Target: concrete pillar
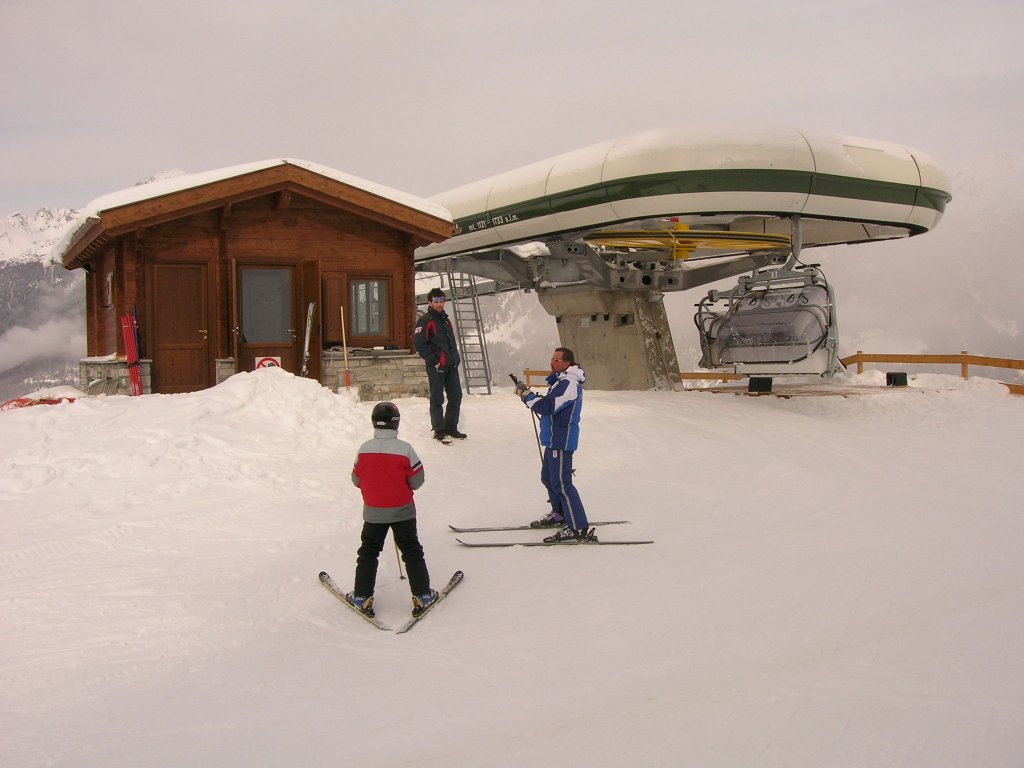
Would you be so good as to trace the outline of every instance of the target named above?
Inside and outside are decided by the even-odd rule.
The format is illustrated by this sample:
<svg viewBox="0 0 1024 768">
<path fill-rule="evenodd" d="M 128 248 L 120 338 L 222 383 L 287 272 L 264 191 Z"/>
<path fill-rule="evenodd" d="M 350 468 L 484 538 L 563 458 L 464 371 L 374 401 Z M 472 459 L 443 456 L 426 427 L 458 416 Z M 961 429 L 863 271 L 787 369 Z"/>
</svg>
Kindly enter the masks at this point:
<svg viewBox="0 0 1024 768">
<path fill-rule="evenodd" d="M 571 349 L 586 372 L 588 388 L 604 390 L 627 390 L 672 389 L 679 380 L 679 368 L 662 294 L 657 292 L 617 291 L 590 289 L 560 289 L 553 291 L 539 291 L 538 295 L 543 308 L 556 319 L 560 345 Z"/>
</svg>

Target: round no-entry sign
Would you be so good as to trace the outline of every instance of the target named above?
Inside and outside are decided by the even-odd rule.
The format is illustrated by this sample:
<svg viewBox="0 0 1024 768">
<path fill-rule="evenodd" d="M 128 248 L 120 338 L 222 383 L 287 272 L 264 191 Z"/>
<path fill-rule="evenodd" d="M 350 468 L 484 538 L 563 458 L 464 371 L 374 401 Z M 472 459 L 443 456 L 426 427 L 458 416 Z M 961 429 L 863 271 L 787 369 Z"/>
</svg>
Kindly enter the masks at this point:
<svg viewBox="0 0 1024 768">
<path fill-rule="evenodd" d="M 257 360 L 255 364 L 256 369 L 262 368 L 277 367 L 281 366 L 281 357 L 264 357 Z"/>
</svg>

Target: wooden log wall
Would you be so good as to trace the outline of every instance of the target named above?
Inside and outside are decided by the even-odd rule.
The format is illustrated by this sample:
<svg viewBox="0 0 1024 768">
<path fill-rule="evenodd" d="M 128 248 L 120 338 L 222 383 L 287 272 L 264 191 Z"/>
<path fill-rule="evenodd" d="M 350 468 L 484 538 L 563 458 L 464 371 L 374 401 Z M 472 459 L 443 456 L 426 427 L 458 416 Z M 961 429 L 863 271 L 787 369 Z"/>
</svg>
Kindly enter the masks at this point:
<svg viewBox="0 0 1024 768">
<path fill-rule="evenodd" d="M 161 263 L 201 263 L 209 266 L 210 306 L 216 327 L 210 329 L 210 339 L 217 359 L 232 355 L 234 269 L 240 264 L 277 264 L 297 266 L 313 261 L 319 265 L 321 290 L 317 296 L 324 340 L 328 345 L 341 343 L 339 306 L 347 301 L 349 279 L 386 279 L 390 285 L 389 330 L 388 336 L 362 339 L 362 346 L 389 345 L 410 349 L 415 318 L 414 270 L 411 253 L 418 242 L 404 232 L 291 192 L 281 192 L 224 206 L 129 233 L 115 240 L 92 262 L 93 272 L 88 276 L 87 313 L 91 319 L 88 346 L 89 356 L 122 354 L 118 315 L 137 309 L 143 356 L 149 356 L 149 302 L 146 291 L 150 265 Z M 349 339 L 349 346 L 361 345 L 359 339 Z"/>
</svg>

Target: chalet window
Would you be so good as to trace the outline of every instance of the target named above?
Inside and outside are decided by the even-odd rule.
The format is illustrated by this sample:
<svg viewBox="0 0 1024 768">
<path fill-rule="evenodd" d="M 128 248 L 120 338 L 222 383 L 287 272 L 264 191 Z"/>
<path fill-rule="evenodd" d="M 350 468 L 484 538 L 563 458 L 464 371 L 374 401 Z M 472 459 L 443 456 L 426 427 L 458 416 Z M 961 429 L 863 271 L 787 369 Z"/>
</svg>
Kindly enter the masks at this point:
<svg viewBox="0 0 1024 768">
<path fill-rule="evenodd" d="M 389 281 L 385 279 L 349 279 L 349 313 L 353 336 L 385 337 L 389 335 Z"/>
</svg>

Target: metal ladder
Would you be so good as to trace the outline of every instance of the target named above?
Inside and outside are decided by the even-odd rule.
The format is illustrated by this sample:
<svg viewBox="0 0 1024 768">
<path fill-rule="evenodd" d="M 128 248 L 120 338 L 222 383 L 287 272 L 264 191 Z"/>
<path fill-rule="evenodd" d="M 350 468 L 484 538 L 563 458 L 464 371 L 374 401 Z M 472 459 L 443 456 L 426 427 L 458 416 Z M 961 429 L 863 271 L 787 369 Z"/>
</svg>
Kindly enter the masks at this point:
<svg viewBox="0 0 1024 768">
<path fill-rule="evenodd" d="M 478 392 L 491 393 L 491 378 L 484 331 L 479 304 L 479 298 L 474 277 L 457 271 L 453 272 L 449 263 L 446 270 L 453 319 L 462 361 L 461 365 L 464 388 L 467 394 Z"/>
</svg>

